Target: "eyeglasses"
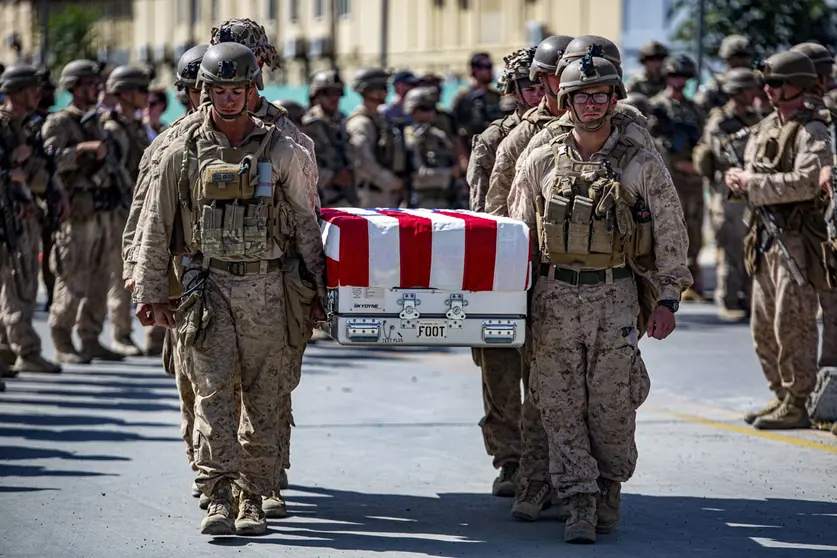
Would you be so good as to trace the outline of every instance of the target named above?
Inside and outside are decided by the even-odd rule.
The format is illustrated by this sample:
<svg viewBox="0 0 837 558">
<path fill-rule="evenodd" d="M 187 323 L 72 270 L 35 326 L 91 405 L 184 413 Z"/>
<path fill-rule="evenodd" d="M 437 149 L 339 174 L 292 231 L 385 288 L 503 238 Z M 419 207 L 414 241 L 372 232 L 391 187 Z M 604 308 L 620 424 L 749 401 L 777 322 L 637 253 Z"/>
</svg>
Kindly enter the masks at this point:
<svg viewBox="0 0 837 558">
<path fill-rule="evenodd" d="M 590 99 L 596 104 L 599 105 L 605 104 L 609 102 L 611 98 L 611 93 L 600 92 L 591 94 L 583 93 L 577 93 L 573 95 L 572 100 L 574 104 L 582 105 L 587 104 Z"/>
<path fill-rule="evenodd" d="M 769 78 L 764 80 L 764 82 L 769 88 L 773 89 L 777 89 L 782 87 L 786 82 L 784 79 L 776 78 Z"/>
</svg>

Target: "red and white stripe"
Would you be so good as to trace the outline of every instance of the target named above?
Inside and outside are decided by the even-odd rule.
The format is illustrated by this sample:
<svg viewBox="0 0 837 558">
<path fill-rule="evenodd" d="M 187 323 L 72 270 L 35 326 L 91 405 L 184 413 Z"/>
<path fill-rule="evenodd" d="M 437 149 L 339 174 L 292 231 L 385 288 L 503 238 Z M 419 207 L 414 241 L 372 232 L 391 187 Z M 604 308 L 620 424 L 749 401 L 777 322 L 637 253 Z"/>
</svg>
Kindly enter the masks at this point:
<svg viewBox="0 0 837 558">
<path fill-rule="evenodd" d="M 367 287 L 435 288 L 446 290 L 491 291 L 517 291 L 529 289 L 531 267 L 529 229 L 524 223 L 512 219 L 467 211 L 375 209 L 352 209 L 322 209 L 322 234 L 327 260 L 328 287 L 348 286 Z"/>
</svg>

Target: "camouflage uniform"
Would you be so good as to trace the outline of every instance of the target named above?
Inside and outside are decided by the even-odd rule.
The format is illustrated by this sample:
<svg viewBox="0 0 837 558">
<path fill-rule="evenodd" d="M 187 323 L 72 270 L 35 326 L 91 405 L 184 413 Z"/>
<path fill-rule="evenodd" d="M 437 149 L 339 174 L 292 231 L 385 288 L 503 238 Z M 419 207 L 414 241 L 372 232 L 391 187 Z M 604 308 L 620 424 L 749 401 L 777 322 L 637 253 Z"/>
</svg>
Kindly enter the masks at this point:
<svg viewBox="0 0 837 558">
<path fill-rule="evenodd" d="M 287 361 L 294 358 L 287 345 L 297 344 L 287 323 L 295 295 L 287 293 L 280 260 L 291 248 L 298 255 L 315 282 L 311 293 L 324 297 L 324 256 L 308 182 L 305 167 L 311 156 L 282 133 L 256 119 L 253 131 L 238 148 L 231 149 L 225 137 L 215 132 L 209 114 L 201 111 L 193 115 L 201 120 L 198 126 L 178 136 L 164 152 L 159 166 L 155 167 L 140 221 L 143 233 L 136 247 L 135 298 L 139 303 L 158 303 L 168 300 L 171 233 L 182 194 L 178 186 L 182 167 L 195 176 L 199 158 L 218 161 L 241 160 L 245 154 L 261 154 L 272 162 L 273 198 L 260 198 L 280 209 L 269 214 L 291 222 L 262 237 L 261 231 L 247 243 L 218 243 L 202 194 L 213 191 L 207 186 L 189 193 L 192 211 L 180 211 L 184 223 L 198 219 L 204 226 L 190 229 L 200 236 L 185 239 L 190 252 L 196 253 L 183 278 L 200 266 L 206 282 L 200 287 L 212 317 L 207 325 L 199 297 L 185 300 L 178 310 L 177 322 L 180 336 L 197 332 L 197 337 L 179 341 L 191 350 L 192 364 L 189 376 L 195 389 L 195 461 L 200 471 L 197 483 L 212 499 L 203 532 L 219 534 L 209 530 L 208 520 L 224 514 L 228 518 L 232 508 L 218 508 L 229 503 L 229 479 L 236 480 L 242 488 L 242 501 L 261 515 L 261 502 L 255 503 L 252 496 L 278 494 L 282 461 L 279 431 L 290 415 L 290 393 L 299 382 L 298 368 Z M 202 64 L 203 79 L 216 79 L 209 73 L 220 67 L 216 59 L 230 52 L 243 59 L 237 44 L 211 46 Z M 236 79 L 244 72 L 262 81 L 254 58 L 235 67 Z M 238 514 L 257 513 L 246 506 Z M 278 231 L 294 230 L 292 239 Z M 206 174 L 197 184 L 211 184 Z M 240 375 L 240 398 L 234 391 Z M 251 168 L 250 185 L 257 170 Z M 229 212 L 235 204 L 223 204 Z M 257 234 L 247 228 L 244 235 Z M 265 532 L 262 519 L 259 532 Z M 234 229 L 225 234 L 239 234 Z M 231 340 L 236 350 L 229 350 Z"/>
<path fill-rule="evenodd" d="M 470 154 L 474 137 L 484 132 L 491 123 L 503 117 L 503 112 L 500 107 L 501 97 L 500 93 L 492 87 L 482 88 L 471 87 L 461 89 L 454 98 L 452 105 L 452 111 L 457 127 L 457 131 L 466 150 Z"/>
<path fill-rule="evenodd" d="M 323 205 L 327 207 L 350 207 L 357 204 L 357 193 L 353 187 L 347 188 L 339 188 L 333 185 L 332 181 L 335 175 L 350 166 L 348 147 L 348 135 L 344 116 L 338 111 L 329 117 L 319 105 L 310 108 L 303 118 L 303 132 L 313 140 L 317 162 L 319 181 L 318 186 Z"/>
<path fill-rule="evenodd" d="M 647 396 L 650 383 L 644 366 L 639 366 L 637 323 L 640 311 L 636 281 L 622 254 L 621 265 L 602 265 L 605 259 L 581 256 L 573 269 L 603 269 L 586 273 L 599 279 L 574 283 L 560 256 L 554 256 L 542 239 L 541 276 L 534 286 L 531 313 L 532 324 L 533 368 L 530 390 L 540 411 L 549 442 L 549 469 L 557 495 L 568 498 L 570 516 L 564 533 L 568 542 L 596 540 L 590 529 L 614 529 L 618 516 L 618 485 L 633 476 L 638 452 L 634 440 L 636 410 Z M 620 174 L 620 183 L 635 200 L 642 199 L 648 206 L 653 224 L 653 250 L 657 264 L 649 276 L 658 290 L 658 300 L 679 300 L 681 290 L 691 282 L 686 262 L 686 234 L 679 203 L 673 184 L 656 154 L 636 144 L 615 127 L 602 149 L 589 160 L 600 168 L 603 160 L 610 160 Z M 548 235 L 538 224 L 538 209 L 551 199 L 554 188 L 569 184 L 569 169 L 582 160 L 571 133 L 536 149 L 521 161 L 509 195 L 509 216 L 525 221 L 534 233 Z M 595 57 L 597 73 L 610 69 L 609 84 L 621 84 L 613 66 Z M 578 82 L 567 69 L 562 77 L 562 93 Z M 580 538 L 576 530 L 580 522 L 587 522 L 586 535 Z M 595 499 L 601 490 L 597 527 Z M 609 523 L 602 521 L 604 512 L 610 512 Z M 619 264 L 616 252 L 608 260 Z"/>
<path fill-rule="evenodd" d="M 739 158 L 743 157 L 745 138 L 731 138 L 734 134 L 759 122 L 759 117 L 751 108 L 742 114 L 736 111 L 736 106 L 732 100 L 719 109 L 713 109 L 707 122 L 701 142 L 693 152 L 693 161 L 698 172 L 708 180 L 710 186 L 709 215 L 715 234 L 715 240 L 720 253 L 716 269 L 717 279 L 715 294 L 716 301 L 722 305 L 724 315 L 735 316 L 739 312 L 748 311 L 752 281 L 747 275 L 744 263 L 743 243 L 747 230 L 744 220 L 746 205 L 742 200 L 730 199 L 729 190 L 723 180 L 722 173 L 735 164 L 724 150 L 724 143 L 732 142 L 730 148 L 737 152 Z"/>
<path fill-rule="evenodd" d="M 721 74 L 714 74 L 710 82 L 706 85 L 700 87 L 694 97 L 694 102 L 705 114 L 714 108 L 723 107 L 728 101 L 728 95 L 724 91 L 725 76 Z M 719 49 L 719 57 L 729 63 L 732 58 L 737 57 L 750 58 L 752 54 L 749 39 L 741 35 L 729 35 L 722 40 Z"/>
<path fill-rule="evenodd" d="M 500 144 L 521 121 L 519 114 L 516 112 L 491 123 L 487 129 L 474 139 L 466 178 L 470 189 L 470 210 L 480 212 L 485 211 L 486 196 L 488 191 L 491 173 L 495 163 L 497 150 Z"/>
<path fill-rule="evenodd" d="M 820 193 L 818 181 L 820 168 L 829 164 L 829 133 L 824 116 L 808 107 L 798 110 L 787 122 L 782 122 L 777 113 L 771 114 L 755 127 L 746 146 L 744 158 L 745 168 L 753 174 L 748 183 L 747 197 L 754 206 L 763 206 L 774 215 L 778 225 L 784 232 L 782 240 L 806 281 L 801 286 L 793 279 L 775 240 L 762 255 L 758 249 L 763 234 L 757 220 L 746 240 L 745 255 L 749 272 L 753 273 L 752 313 L 751 326 L 756 352 L 771 390 L 777 397 L 762 411 L 747 415 L 746 420 L 761 429 L 808 427 L 809 422 L 805 403 L 816 384 L 818 333 L 816 321 L 817 305 L 817 287 L 824 287 L 824 272 L 821 268 L 819 243 L 825 239 L 825 223 L 816 201 Z M 802 53 L 783 52 L 767 60 L 766 77 L 782 77 L 798 87 L 811 87 L 816 78 L 813 63 Z"/>
<path fill-rule="evenodd" d="M 651 74 L 646 67 L 628 81 L 625 89 L 630 93 L 639 93 L 649 98 L 654 97 L 666 88 L 666 82 L 664 77 L 661 72 L 656 75 Z M 647 65 L 648 60 L 656 60 L 661 61 L 669 55 L 668 49 L 662 44 L 656 41 L 650 41 L 640 47 L 639 58 L 640 63 Z"/>
</svg>

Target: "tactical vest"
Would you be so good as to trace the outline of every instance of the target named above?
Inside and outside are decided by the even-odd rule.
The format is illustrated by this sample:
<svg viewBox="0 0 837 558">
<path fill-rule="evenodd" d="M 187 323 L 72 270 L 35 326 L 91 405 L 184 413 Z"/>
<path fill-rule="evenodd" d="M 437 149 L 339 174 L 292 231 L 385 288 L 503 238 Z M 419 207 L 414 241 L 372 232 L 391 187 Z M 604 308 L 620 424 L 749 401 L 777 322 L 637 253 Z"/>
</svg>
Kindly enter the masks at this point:
<svg viewBox="0 0 837 558">
<path fill-rule="evenodd" d="M 144 152 L 150 145 L 147 130 L 140 120 L 128 123 L 121 119 L 116 111 L 112 111 L 102 116 L 102 123 L 109 121 L 113 121 L 122 128 L 128 141 L 127 152 L 121 155 L 126 169 L 131 177 L 135 184 L 139 174 L 139 166 Z"/>
<path fill-rule="evenodd" d="M 429 124 L 415 125 L 407 126 L 407 140 L 414 157 L 413 167 L 417 170 L 412 185 L 415 190 L 426 192 L 429 196 L 430 191 L 440 192 L 449 190 L 451 184 L 454 161 L 453 152 L 450 144 L 442 132 Z"/>
<path fill-rule="evenodd" d="M 622 187 L 617 178 L 640 147 L 624 136 L 620 137 L 615 147 L 607 156 L 607 165 L 603 162 L 580 161 L 573 158 L 565 141 L 568 135 L 562 135 L 551 142 L 554 158 L 553 173 L 554 181 L 548 193 L 541 217 L 541 253 L 548 262 L 557 266 L 587 269 L 603 269 L 623 266 L 632 248 L 628 245 L 633 239 L 635 227 L 631 211 L 633 196 Z"/>
<path fill-rule="evenodd" d="M 68 172 L 70 183 L 76 183 L 75 177 L 80 176 L 91 182 L 96 189 L 107 189 L 111 187 L 111 182 L 105 160 L 98 160 L 95 153 L 86 153 L 79 159 L 76 170 Z M 82 116 L 71 115 L 73 121 L 79 126 L 86 141 L 104 141 L 104 134 L 95 111 L 91 111 Z M 64 183 L 69 182 L 66 178 Z"/>
<path fill-rule="evenodd" d="M 290 208 L 284 198 L 275 171 L 267 158 L 278 139 L 276 128 L 271 127 L 255 152 L 245 149 L 224 147 L 207 141 L 194 141 L 199 124 L 188 131 L 180 178 L 179 193 L 185 246 L 190 254 L 202 253 L 204 257 L 231 261 L 264 259 L 263 254 L 272 247 L 275 241 L 284 253 L 291 235 L 293 219 Z M 258 197 L 260 166 L 265 164 L 271 166 L 267 171 L 271 195 Z M 197 179 L 189 178 L 189 163 L 197 158 Z M 278 203 L 275 189 L 279 189 Z"/>
<path fill-rule="evenodd" d="M 398 175 L 403 175 L 407 169 L 407 159 L 405 143 L 402 130 L 392 124 L 390 120 L 381 115 L 370 116 L 363 112 L 356 112 L 349 116 L 347 120 L 361 116 L 365 116 L 371 119 L 376 128 L 377 134 L 376 145 L 373 151 L 378 164 Z"/>
</svg>

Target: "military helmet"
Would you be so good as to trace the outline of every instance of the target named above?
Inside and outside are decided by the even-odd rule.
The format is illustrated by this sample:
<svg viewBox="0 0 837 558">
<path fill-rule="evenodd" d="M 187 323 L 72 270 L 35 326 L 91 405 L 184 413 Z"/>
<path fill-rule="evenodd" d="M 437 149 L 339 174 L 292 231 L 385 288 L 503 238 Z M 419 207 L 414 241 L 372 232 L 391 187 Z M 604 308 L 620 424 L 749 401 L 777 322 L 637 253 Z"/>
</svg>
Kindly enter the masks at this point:
<svg viewBox="0 0 837 558">
<path fill-rule="evenodd" d="M 179 59 L 177 65 L 175 85 L 179 87 L 197 88 L 197 78 L 202 59 L 210 45 L 204 44 L 193 47 L 186 51 Z"/>
<path fill-rule="evenodd" d="M 150 83 L 150 79 L 146 70 L 136 66 L 124 65 L 115 68 L 109 75 L 106 82 L 106 92 L 109 94 L 115 94 L 140 89 L 147 89 Z"/>
<path fill-rule="evenodd" d="M 722 87 L 723 92 L 727 94 L 735 94 L 748 89 L 758 89 L 760 85 L 758 74 L 754 70 L 747 68 L 734 68 L 727 71 L 724 75 Z"/>
<path fill-rule="evenodd" d="M 445 78 L 441 75 L 432 71 L 425 71 L 418 74 L 420 85 L 435 85 L 440 84 L 445 81 Z"/>
<path fill-rule="evenodd" d="M 49 68 L 45 66 L 40 66 L 38 70 L 39 83 L 42 89 L 49 90 L 55 90 L 56 86 L 52 78 L 52 74 Z"/>
<path fill-rule="evenodd" d="M 604 37 L 595 35 L 581 35 L 570 42 L 565 51 L 556 71 L 559 74 L 572 62 L 584 56 L 589 52 L 595 57 L 606 59 L 621 71 L 621 54 L 616 44 L 612 41 Z"/>
<path fill-rule="evenodd" d="M 676 56 L 666 58 L 663 64 L 662 71 L 663 75 L 677 75 L 692 78 L 696 77 L 697 73 L 696 66 L 693 60 L 685 54 L 681 54 Z"/>
<path fill-rule="evenodd" d="M 643 114 L 643 115 L 648 116 L 651 111 L 650 99 L 644 94 L 637 92 L 630 92 L 622 102 L 627 105 L 633 106 Z"/>
<path fill-rule="evenodd" d="M 660 42 L 652 40 L 643 44 L 639 50 L 639 59 L 642 64 L 647 60 L 652 59 L 663 59 L 669 56 L 668 48 Z"/>
<path fill-rule="evenodd" d="M 820 44 L 811 42 L 796 44 L 789 50 L 803 53 L 810 58 L 814 64 L 817 74 L 828 76 L 832 74 L 832 70 L 834 59 L 826 47 Z"/>
<path fill-rule="evenodd" d="M 313 97 L 320 92 L 330 90 L 335 90 L 339 91 L 342 97 L 345 86 L 339 74 L 336 70 L 328 70 L 314 74 L 311 79 L 311 83 L 309 87 L 309 96 Z"/>
<path fill-rule="evenodd" d="M 292 100 L 280 100 L 273 103 L 289 112 L 288 113 L 288 117 L 296 126 L 301 126 L 303 117 L 306 110 L 304 106 Z"/>
<path fill-rule="evenodd" d="M 518 50 L 504 58 L 505 65 L 502 76 L 498 81 L 498 89 L 505 94 L 513 93 L 513 86 L 516 81 L 523 79 L 529 79 L 529 68 L 532 63 L 533 57 L 535 53 L 535 46 Z"/>
<path fill-rule="evenodd" d="M 719 55 L 722 59 L 727 60 L 737 56 L 748 57 L 752 55 L 749 39 L 742 35 L 729 35 L 722 40 L 719 50 Z"/>
<path fill-rule="evenodd" d="M 230 43 L 222 43 L 209 47 L 203 57 L 196 82 L 206 84 L 230 85 L 237 84 L 255 84 L 260 91 L 264 87 L 261 69 L 253 51 L 242 44 L 234 42 Z"/>
<path fill-rule="evenodd" d="M 389 73 L 380 68 L 365 68 L 357 71 L 352 82 L 352 89 L 357 93 L 361 94 L 373 89 L 386 89 L 388 86 Z"/>
<path fill-rule="evenodd" d="M 257 59 L 273 70 L 281 68 L 281 59 L 275 48 L 270 42 L 264 27 L 249 19 L 234 19 L 225 21 L 212 29 L 210 45 L 233 42 L 241 44 L 249 48 L 255 55 Z"/>
<path fill-rule="evenodd" d="M 553 74 L 556 72 L 557 66 L 569 44 L 574 40 L 574 37 L 563 35 L 553 35 L 545 39 L 538 44 L 529 71 L 529 79 L 533 81 L 536 79 L 538 73 L 545 72 Z"/>
<path fill-rule="evenodd" d="M 87 78 L 101 78 L 101 72 L 98 64 L 91 60 L 84 59 L 72 61 L 65 65 L 60 74 L 59 81 L 59 86 L 63 89 L 70 90 L 76 86 L 79 80 Z"/>
<path fill-rule="evenodd" d="M 20 92 L 28 88 L 40 85 L 40 76 L 37 69 L 33 66 L 26 64 L 16 64 L 6 68 L 0 76 L 0 92 L 7 94 Z"/>
<path fill-rule="evenodd" d="M 762 74 L 765 80 L 778 79 L 784 80 L 794 86 L 800 89 L 808 89 L 812 87 L 816 84 L 817 76 L 814 62 L 806 55 L 796 51 L 787 51 L 775 54 L 768 58 L 764 63 L 764 68 Z"/>
<path fill-rule="evenodd" d="M 578 91 L 587 88 L 606 85 L 613 86 L 618 99 L 625 99 L 627 94 L 620 75 L 614 64 L 608 60 L 588 54 L 569 63 L 562 73 L 562 77 L 557 97 L 559 106 L 565 106 L 569 101 L 569 96 Z"/>
<path fill-rule="evenodd" d="M 406 95 L 404 101 L 404 111 L 407 115 L 418 109 L 435 109 L 437 101 L 437 92 L 435 88 L 431 87 L 417 87 L 410 90 Z"/>
</svg>

